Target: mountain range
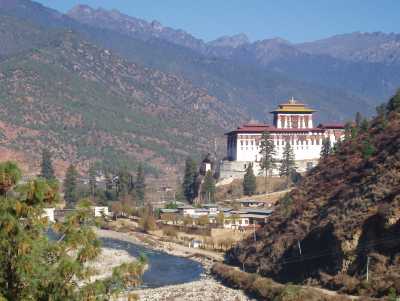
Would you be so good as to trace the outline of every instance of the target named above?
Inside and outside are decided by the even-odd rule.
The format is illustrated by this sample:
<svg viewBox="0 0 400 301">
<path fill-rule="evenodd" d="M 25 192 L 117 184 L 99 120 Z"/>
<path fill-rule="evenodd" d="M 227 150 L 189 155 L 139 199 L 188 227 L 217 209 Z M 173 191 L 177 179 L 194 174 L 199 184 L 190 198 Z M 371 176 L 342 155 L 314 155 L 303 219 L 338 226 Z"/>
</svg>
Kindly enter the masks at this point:
<svg viewBox="0 0 400 301">
<path fill-rule="evenodd" d="M 400 83 L 399 35 L 379 33 L 351 33 L 309 43 L 294 44 L 279 38 L 251 42 L 245 34 L 222 37 L 210 42 L 205 42 L 182 30 L 164 26 L 157 21 L 150 22 L 111 10 L 79 5 L 64 14 L 29 0 L 0 0 L 0 39 L 5 42 L 0 44 L 0 74 L 8 74 L 0 79 L 2 112 L 12 111 L 14 95 L 22 90 L 38 108 L 42 105 L 53 109 L 58 104 L 60 112 L 68 108 L 72 92 L 83 104 L 91 102 L 86 114 L 92 113 L 91 126 L 93 131 L 108 131 L 107 126 L 98 124 L 120 122 L 111 109 L 117 108 L 130 116 L 125 120 L 139 120 L 130 130 L 130 135 L 124 133 L 113 146 L 112 157 L 121 157 L 126 161 L 136 162 L 143 159 L 137 153 L 148 144 L 132 138 L 137 136 L 159 143 L 153 152 L 153 159 L 149 160 L 149 169 L 168 170 L 189 153 L 197 155 L 214 149 L 213 139 L 220 141 L 224 131 L 244 121 L 252 119 L 263 121 L 269 118 L 268 112 L 278 104 L 293 96 L 318 110 L 318 121 L 347 121 L 358 111 L 366 115 L 372 114 L 375 106 L 395 92 Z M 8 72 L 14 63 L 25 71 L 30 68 L 44 68 L 37 79 L 28 84 L 42 84 L 40 93 L 29 95 L 27 86 L 12 91 Z M 71 151 L 67 141 L 56 143 L 58 158 L 88 159 L 93 157 L 104 158 L 96 152 L 97 148 L 83 144 Z M 57 136 L 52 129 L 64 128 L 64 119 L 51 119 L 41 125 L 44 132 Z M 33 125 L 3 114 L 9 128 L 23 125 L 30 130 L 37 130 Z M 24 143 L 7 141 L 2 144 L 23 150 L 34 141 Z M 34 72 L 18 73 L 18 82 L 27 82 Z M 63 90 L 69 87 L 69 91 L 55 90 L 55 77 Z M 153 130 L 142 132 L 148 119 Z M 103 59 L 104 50 L 110 53 L 111 60 Z M 96 112 L 103 112 L 101 121 L 96 119 Z M 82 87 L 87 84 L 103 87 L 94 88 Z M 173 139 L 163 133 L 176 133 Z M 67 126 L 65 132 L 72 135 L 72 130 Z M 87 140 L 82 126 L 80 134 Z M 116 127 L 125 131 L 126 124 Z M 41 116 L 40 110 L 31 116 Z M 223 147 L 219 147 L 219 154 L 223 154 Z M 54 68 L 51 74 L 46 68 Z M 47 101 L 41 95 L 48 95 Z"/>
</svg>

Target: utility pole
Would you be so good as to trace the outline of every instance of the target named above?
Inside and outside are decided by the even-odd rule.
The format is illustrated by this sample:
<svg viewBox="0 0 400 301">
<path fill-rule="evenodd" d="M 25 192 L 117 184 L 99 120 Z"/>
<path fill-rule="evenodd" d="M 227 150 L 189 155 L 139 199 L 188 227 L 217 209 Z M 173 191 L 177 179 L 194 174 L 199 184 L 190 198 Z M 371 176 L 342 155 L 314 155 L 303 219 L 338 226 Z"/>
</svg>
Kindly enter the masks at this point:
<svg viewBox="0 0 400 301">
<path fill-rule="evenodd" d="M 254 241 L 256 241 L 256 235 L 255 224 L 255 220 L 253 220 L 253 231 Z"/>
<path fill-rule="evenodd" d="M 366 276 L 366 280 L 368 283 L 369 279 L 369 268 L 370 258 L 371 257 L 367 256 L 367 261 Z"/>
<path fill-rule="evenodd" d="M 302 251 L 300 242 L 298 239 L 298 245 L 300 257 L 302 255 Z"/>
</svg>

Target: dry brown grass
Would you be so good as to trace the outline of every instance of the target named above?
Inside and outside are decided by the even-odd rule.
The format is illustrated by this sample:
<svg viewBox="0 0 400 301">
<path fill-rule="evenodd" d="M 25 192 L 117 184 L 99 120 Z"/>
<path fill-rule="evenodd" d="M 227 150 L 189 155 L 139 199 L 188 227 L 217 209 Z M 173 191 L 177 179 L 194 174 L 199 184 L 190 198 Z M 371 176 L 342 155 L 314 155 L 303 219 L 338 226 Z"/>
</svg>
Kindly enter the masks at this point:
<svg viewBox="0 0 400 301">
<path fill-rule="evenodd" d="M 243 193 L 243 179 L 235 179 L 232 183 L 225 185 L 218 186 L 216 192 L 216 201 L 232 200 L 244 198 L 249 198 L 249 196 L 245 196 Z M 278 177 L 268 177 L 268 193 L 281 191 L 286 189 L 286 180 L 282 178 Z M 250 197 L 254 199 L 258 199 L 263 200 L 268 199 L 265 194 L 265 183 L 264 177 L 256 177 L 256 181 L 257 185 L 256 194 Z"/>
<path fill-rule="evenodd" d="M 322 291 L 307 287 L 288 284 L 288 285 L 279 284 L 268 278 L 262 277 L 256 274 L 243 272 L 235 268 L 223 264 L 217 263 L 212 268 L 213 275 L 225 284 L 230 287 L 243 290 L 251 296 L 261 300 L 293 301 L 347 301 L 351 299 L 342 295 L 337 295 L 334 293 L 327 294 Z"/>
</svg>

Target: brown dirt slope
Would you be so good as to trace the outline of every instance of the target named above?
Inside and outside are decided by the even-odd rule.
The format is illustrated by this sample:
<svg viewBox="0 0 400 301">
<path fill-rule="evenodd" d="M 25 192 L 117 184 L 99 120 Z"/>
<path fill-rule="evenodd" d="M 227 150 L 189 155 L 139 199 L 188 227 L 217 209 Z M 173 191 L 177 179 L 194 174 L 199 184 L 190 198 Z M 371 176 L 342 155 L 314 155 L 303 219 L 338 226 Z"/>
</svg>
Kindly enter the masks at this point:
<svg viewBox="0 0 400 301">
<path fill-rule="evenodd" d="M 384 112 L 370 122 L 369 126 L 356 129 L 340 145 L 335 153 L 324 160 L 302 181 L 298 187 L 280 201 L 278 208 L 271 217 L 267 225 L 257 233 L 257 242 L 244 241 L 228 252 L 227 257 L 230 262 L 241 266 L 245 264 L 246 270 L 255 271 L 280 281 L 300 283 L 312 280 L 332 289 L 336 289 L 350 293 L 380 297 L 395 292 L 400 293 L 400 110 L 400 92 L 390 100 Z M 369 282 L 366 281 L 366 268 L 369 260 Z"/>
</svg>

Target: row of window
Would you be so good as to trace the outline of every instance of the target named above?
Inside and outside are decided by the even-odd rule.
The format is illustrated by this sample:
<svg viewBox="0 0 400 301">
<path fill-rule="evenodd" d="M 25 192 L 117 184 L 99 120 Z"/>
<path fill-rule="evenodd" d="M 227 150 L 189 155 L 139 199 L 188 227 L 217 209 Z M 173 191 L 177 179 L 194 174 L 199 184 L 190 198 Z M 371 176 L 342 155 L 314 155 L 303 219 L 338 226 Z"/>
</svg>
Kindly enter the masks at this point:
<svg viewBox="0 0 400 301">
<path fill-rule="evenodd" d="M 286 145 L 286 143 L 288 143 L 292 145 L 308 145 L 310 141 L 306 140 L 297 140 L 295 144 L 294 141 L 280 141 L 278 140 L 276 144 L 277 146 L 282 145 Z M 250 143 L 246 140 L 247 141 L 240 140 L 241 146 L 247 145 L 245 146 L 252 145 L 250 146 L 256 145 L 258 148 L 259 144 L 259 140 L 254 143 L 254 141 L 250 141 Z M 311 145 L 320 145 L 320 141 L 319 139 L 317 140 L 311 140 Z"/>
<path fill-rule="evenodd" d="M 295 150 L 308 150 L 310 149 L 309 146 L 297 146 L 292 148 Z M 252 151 L 257 150 L 257 151 L 260 149 L 256 148 L 250 147 L 252 148 L 246 147 L 242 147 L 240 148 L 243 152 L 243 150 L 249 151 L 248 150 Z M 280 150 L 279 146 L 278 148 L 277 146 L 278 151 Z M 282 150 L 284 149 L 282 146 Z"/>
</svg>

